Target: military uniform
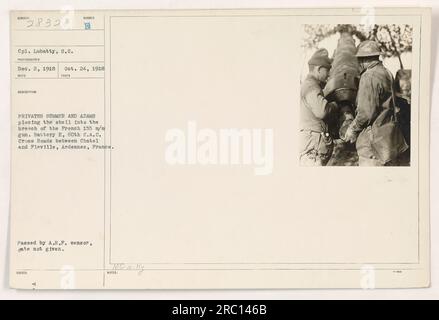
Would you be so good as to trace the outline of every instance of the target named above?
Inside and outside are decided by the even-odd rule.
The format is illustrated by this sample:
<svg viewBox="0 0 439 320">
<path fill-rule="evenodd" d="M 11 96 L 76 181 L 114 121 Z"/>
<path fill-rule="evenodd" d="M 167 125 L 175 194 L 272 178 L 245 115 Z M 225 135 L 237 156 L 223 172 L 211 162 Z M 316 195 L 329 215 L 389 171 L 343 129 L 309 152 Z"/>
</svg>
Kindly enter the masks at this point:
<svg viewBox="0 0 439 320">
<path fill-rule="evenodd" d="M 401 130 L 408 145 L 410 145 L 411 137 L 410 138 L 411 116 L 411 82 L 412 74 L 411 70 L 402 69 L 397 72 L 395 79 L 395 88 L 396 104 L 398 112 L 398 121 L 400 125 Z"/>
<path fill-rule="evenodd" d="M 313 166 L 319 166 L 326 165 L 329 160 L 333 150 L 333 142 L 328 132 L 328 127 L 324 120 L 325 116 L 329 113 L 328 102 L 323 96 L 321 84 L 312 75 L 308 75 L 302 85 L 301 92 L 301 124 L 300 128 L 301 148 L 300 160 L 302 165 Z"/>
<path fill-rule="evenodd" d="M 324 119 L 336 106 L 328 102 L 324 97 L 322 83 L 310 73 L 302 83 L 301 90 L 300 115 L 300 142 L 301 146 L 300 157 L 300 164 L 306 166 L 322 166 L 326 165 L 332 155 L 333 147 L 333 142 L 328 132 L 328 127 Z M 319 49 L 309 61 L 310 65 L 322 66 L 330 70 L 330 61 L 326 49 Z"/>
<path fill-rule="evenodd" d="M 385 111 L 384 104 L 389 101 L 392 95 L 392 87 L 393 83 L 391 74 L 383 65 L 381 61 L 378 60 L 371 63 L 361 74 L 357 98 L 357 103 L 356 116 L 348 129 L 355 134 L 359 134 L 356 143 L 357 152 L 359 156 L 359 166 L 382 166 L 386 164 L 377 157 L 371 145 L 372 138 L 371 126 L 381 113 Z M 368 52 L 369 56 L 379 55 L 378 45 L 367 40 L 362 47 L 367 49 L 371 47 L 377 52 Z M 366 53 L 362 55 L 359 49 L 360 54 L 356 56 L 367 56 Z"/>
</svg>

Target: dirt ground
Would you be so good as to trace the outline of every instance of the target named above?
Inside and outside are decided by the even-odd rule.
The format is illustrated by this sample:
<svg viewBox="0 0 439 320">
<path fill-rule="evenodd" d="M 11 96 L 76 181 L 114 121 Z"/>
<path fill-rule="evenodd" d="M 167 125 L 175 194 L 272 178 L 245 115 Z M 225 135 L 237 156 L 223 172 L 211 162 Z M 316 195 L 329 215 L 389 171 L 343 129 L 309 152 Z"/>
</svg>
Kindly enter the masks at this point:
<svg viewBox="0 0 439 320">
<path fill-rule="evenodd" d="M 334 147 L 333 155 L 327 165 L 330 166 L 358 166 L 358 155 L 355 148 L 355 145 L 349 144 L 340 143 L 336 143 Z"/>
<path fill-rule="evenodd" d="M 337 143 L 334 146 L 334 150 L 331 158 L 327 165 L 328 166 L 358 166 L 358 155 L 355 148 L 355 145 L 351 144 Z M 410 149 L 403 154 L 396 160 L 391 162 L 390 166 L 410 166 Z"/>
</svg>

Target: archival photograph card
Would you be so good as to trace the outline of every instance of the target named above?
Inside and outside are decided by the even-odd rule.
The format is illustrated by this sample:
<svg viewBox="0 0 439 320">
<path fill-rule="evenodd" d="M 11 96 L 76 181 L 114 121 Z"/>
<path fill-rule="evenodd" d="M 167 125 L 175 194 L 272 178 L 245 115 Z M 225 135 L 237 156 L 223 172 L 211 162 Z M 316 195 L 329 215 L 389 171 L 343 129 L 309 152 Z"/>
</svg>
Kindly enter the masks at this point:
<svg viewBox="0 0 439 320">
<path fill-rule="evenodd" d="M 20 289 L 254 289 L 281 288 L 407 288 L 428 287 L 430 282 L 429 238 L 429 139 L 431 10 L 418 8 L 349 8 L 341 9 L 321 9 L 54 11 L 12 11 L 10 16 L 12 160 L 11 177 L 10 287 Z"/>
</svg>

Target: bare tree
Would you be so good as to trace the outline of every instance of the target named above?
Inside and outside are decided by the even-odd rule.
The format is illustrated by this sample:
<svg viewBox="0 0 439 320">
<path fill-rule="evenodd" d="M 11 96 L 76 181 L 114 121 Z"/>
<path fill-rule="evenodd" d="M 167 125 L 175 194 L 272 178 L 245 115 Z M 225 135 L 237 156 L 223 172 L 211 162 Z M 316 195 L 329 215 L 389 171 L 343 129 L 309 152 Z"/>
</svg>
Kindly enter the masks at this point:
<svg viewBox="0 0 439 320">
<path fill-rule="evenodd" d="M 362 25 L 332 25 L 316 24 L 314 25 L 306 25 L 304 29 L 304 46 L 310 48 L 317 48 L 322 40 L 337 33 L 349 32 L 360 41 L 369 40 L 377 41 L 380 45 L 383 52 L 386 57 L 397 57 L 400 63 L 401 69 L 404 69 L 400 55 L 405 52 L 412 52 L 412 41 L 413 27 L 410 25 L 374 25 L 370 26 Z"/>
</svg>

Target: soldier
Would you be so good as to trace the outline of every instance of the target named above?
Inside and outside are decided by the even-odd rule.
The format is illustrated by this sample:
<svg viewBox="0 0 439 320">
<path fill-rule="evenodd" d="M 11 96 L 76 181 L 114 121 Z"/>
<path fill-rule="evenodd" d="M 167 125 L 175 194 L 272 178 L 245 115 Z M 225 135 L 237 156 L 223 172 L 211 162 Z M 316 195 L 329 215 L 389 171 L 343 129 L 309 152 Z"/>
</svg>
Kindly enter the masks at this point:
<svg viewBox="0 0 439 320">
<path fill-rule="evenodd" d="M 326 49 L 318 49 L 308 62 L 309 68 L 309 72 L 301 87 L 301 114 L 300 137 L 301 143 L 300 164 L 306 166 L 325 166 L 328 162 L 332 154 L 333 148 L 333 141 L 328 131 L 328 126 L 324 119 L 332 112 L 337 109 L 336 103 L 329 103 L 325 98 L 322 90 L 328 78 L 331 65 L 331 60 Z"/>
<path fill-rule="evenodd" d="M 400 69 L 397 73 L 395 79 L 395 102 L 398 112 L 398 118 L 401 130 L 407 143 L 410 144 L 410 130 L 411 114 L 411 82 L 412 74 L 411 70 Z"/>
<path fill-rule="evenodd" d="M 368 40 L 360 43 L 358 50 L 357 55 L 359 61 L 361 74 L 357 96 L 357 106 L 355 118 L 347 129 L 344 140 L 352 143 L 356 142 L 356 146 L 359 157 L 359 166 L 382 166 L 386 164 L 378 158 L 371 145 L 372 138 L 371 131 L 371 126 L 378 117 L 385 109 L 384 105 L 391 98 L 393 81 L 390 72 L 385 68 L 380 60 L 381 51 L 377 42 Z"/>
</svg>

